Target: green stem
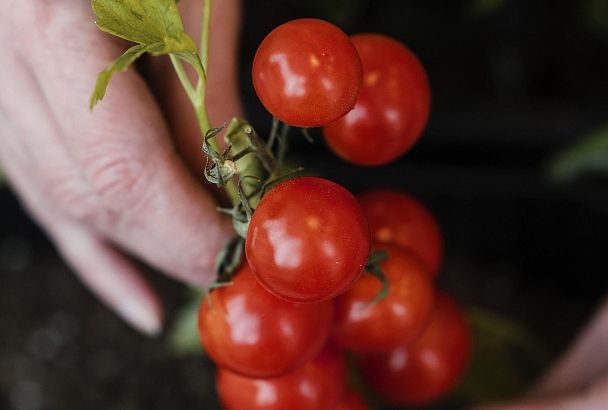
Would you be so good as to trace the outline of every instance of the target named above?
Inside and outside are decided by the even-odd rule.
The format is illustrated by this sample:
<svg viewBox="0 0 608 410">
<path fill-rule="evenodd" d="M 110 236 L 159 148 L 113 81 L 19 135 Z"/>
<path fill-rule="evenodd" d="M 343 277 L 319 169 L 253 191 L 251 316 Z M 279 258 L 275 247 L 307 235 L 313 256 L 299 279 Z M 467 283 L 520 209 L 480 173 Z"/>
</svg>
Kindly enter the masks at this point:
<svg viewBox="0 0 608 410">
<path fill-rule="evenodd" d="M 226 192 L 228 195 L 230 199 L 232 204 L 235 205 L 239 203 L 239 198 L 238 189 L 235 181 L 232 178 L 225 186 Z"/>
<path fill-rule="evenodd" d="M 212 0 L 205 0 L 202 20 L 201 35 L 201 50 L 199 55 L 189 53 L 171 54 L 171 60 L 179 79 L 191 102 L 195 111 L 199 128 L 203 138 L 211 128 L 211 126 L 206 105 L 207 71 L 209 52 L 209 41 L 211 14 L 211 8 Z M 239 203 L 238 188 L 235 181 L 231 179 L 225 187 L 231 201 L 235 205 Z M 195 70 L 198 76 L 198 80 L 195 89 L 187 75 L 181 60 L 188 62 Z M 221 152 L 218 142 L 214 139 L 207 141 L 215 151 Z"/>
<path fill-rule="evenodd" d="M 200 52 L 200 60 L 205 77 L 200 77 L 197 86 L 196 91 L 200 97 L 201 105 L 197 107 L 197 115 L 201 129 L 205 126 L 207 130 L 211 127 L 205 102 L 208 71 L 209 54 L 210 32 L 212 0 L 204 0 L 204 4 L 201 27 Z M 234 205 L 239 204 L 239 195 L 237 185 L 234 178 L 225 185 L 226 192 Z M 211 141 L 215 149 L 219 151 L 219 147 L 216 140 Z"/>
<path fill-rule="evenodd" d="M 170 59 L 180 81 L 190 100 L 193 105 L 197 105 L 197 95 L 189 79 L 182 63 L 180 59 L 175 55 L 171 53 Z"/>
<path fill-rule="evenodd" d="M 198 98 L 198 103 L 195 107 L 200 128 L 203 136 L 207 134 L 206 133 L 211 127 L 206 105 L 206 90 L 208 74 L 207 68 L 209 55 L 208 50 L 210 25 L 211 9 L 212 0 L 204 0 L 204 6 L 202 20 L 200 47 L 201 51 L 199 80 L 197 84 L 196 91 Z M 219 153 L 219 146 L 216 140 L 209 141 Z M 234 196 L 230 193 L 231 199 L 235 200 Z"/>
<path fill-rule="evenodd" d="M 206 97 L 206 91 L 208 71 L 209 49 L 210 24 L 211 18 L 211 10 L 212 0 L 204 0 L 204 5 L 201 26 L 200 53 L 201 73 L 199 73 L 199 80 L 197 84 L 196 91 L 199 97 L 200 104 L 196 108 L 203 136 L 210 127 L 210 123 L 205 103 Z"/>
<path fill-rule="evenodd" d="M 279 126 L 279 121 L 277 118 L 273 116 L 272 122 L 272 126 L 270 136 L 266 145 L 269 151 L 273 152 L 272 151 L 275 140 L 276 140 Z"/>
<path fill-rule="evenodd" d="M 208 70 L 209 42 L 210 21 L 211 13 L 212 0 L 203 0 L 205 1 L 202 19 L 201 39 L 200 43 L 201 53 L 201 58 L 202 64 L 206 73 Z"/>
</svg>

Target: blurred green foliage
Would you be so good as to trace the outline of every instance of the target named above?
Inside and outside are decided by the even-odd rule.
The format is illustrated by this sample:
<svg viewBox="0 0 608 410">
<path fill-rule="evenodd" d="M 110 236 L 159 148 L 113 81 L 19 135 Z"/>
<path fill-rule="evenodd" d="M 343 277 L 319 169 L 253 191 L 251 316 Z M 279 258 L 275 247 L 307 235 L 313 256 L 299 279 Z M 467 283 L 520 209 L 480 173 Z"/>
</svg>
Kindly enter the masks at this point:
<svg viewBox="0 0 608 410">
<path fill-rule="evenodd" d="M 608 1 L 604 0 L 587 0 L 584 12 L 584 17 L 588 26 L 597 34 L 607 40 L 608 40 Z"/>
<path fill-rule="evenodd" d="M 170 327 L 167 337 L 167 342 L 169 350 L 173 353 L 179 356 L 198 355 L 204 353 L 201 344 L 199 340 L 197 320 L 199 307 L 204 297 L 203 291 L 193 289 L 190 292 L 187 303 L 183 305 L 177 313 Z"/>
<path fill-rule="evenodd" d="M 608 124 L 582 137 L 578 143 L 553 156 L 548 162 L 547 173 L 552 180 L 561 182 L 570 181 L 585 175 L 595 175 L 608 176 Z"/>
<path fill-rule="evenodd" d="M 474 334 L 474 345 L 472 359 L 465 378 L 454 395 L 470 404 L 497 401 L 513 398 L 523 393 L 536 375 L 545 365 L 548 361 L 547 350 L 542 342 L 524 326 L 511 318 L 477 307 L 468 307 L 468 317 Z"/>
<path fill-rule="evenodd" d="M 468 10 L 470 15 L 474 16 L 483 17 L 487 16 L 499 10 L 504 4 L 506 0 L 472 0 L 470 4 L 466 7 Z"/>
</svg>

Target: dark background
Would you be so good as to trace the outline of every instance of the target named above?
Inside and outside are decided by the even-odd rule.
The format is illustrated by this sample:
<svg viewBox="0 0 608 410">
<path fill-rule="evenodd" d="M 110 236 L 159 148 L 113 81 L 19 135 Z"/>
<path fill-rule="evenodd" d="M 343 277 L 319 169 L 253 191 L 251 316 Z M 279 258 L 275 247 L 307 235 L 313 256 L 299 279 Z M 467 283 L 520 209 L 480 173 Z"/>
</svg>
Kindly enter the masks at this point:
<svg viewBox="0 0 608 410">
<path fill-rule="evenodd" d="M 546 358 L 554 357 L 570 342 L 607 289 L 606 234 L 608 230 L 608 191 L 605 178 L 589 177 L 561 184 L 548 179 L 545 166 L 550 157 L 608 121 L 608 0 L 561 1 L 487 0 L 470 1 L 334 0 L 245 0 L 241 83 L 249 119 L 262 132 L 269 128 L 270 118 L 256 100 L 248 73 L 257 44 L 278 24 L 296 17 L 322 17 L 338 24 L 349 33 L 372 31 L 391 35 L 407 44 L 427 67 L 433 92 L 433 107 L 429 127 L 420 142 L 400 160 L 383 168 L 365 169 L 349 166 L 329 153 L 318 135 L 313 146 L 298 138 L 292 151 L 307 168 L 342 183 L 355 192 L 378 185 L 401 188 L 423 200 L 435 214 L 445 233 L 446 259 L 440 284 L 468 305 L 481 306 L 506 316 L 529 329 L 541 341 Z M 43 234 L 32 224 L 8 189 L 0 189 L 0 409 L 216 409 L 211 363 L 199 357 L 174 357 L 161 339 L 148 340 L 126 327 L 86 291 L 70 273 Z M 187 293 L 182 286 L 153 274 L 171 312 L 186 301 Z M 529 382 L 543 366 L 527 366 L 522 362 L 524 381 Z M 454 401 L 443 408 L 455 408 Z"/>
</svg>

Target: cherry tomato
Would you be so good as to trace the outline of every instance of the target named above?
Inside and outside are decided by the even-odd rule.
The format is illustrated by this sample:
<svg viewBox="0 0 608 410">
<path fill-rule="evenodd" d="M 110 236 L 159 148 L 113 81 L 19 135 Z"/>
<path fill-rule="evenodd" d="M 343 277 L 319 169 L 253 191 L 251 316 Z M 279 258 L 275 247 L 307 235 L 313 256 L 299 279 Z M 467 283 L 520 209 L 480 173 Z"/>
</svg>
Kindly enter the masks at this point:
<svg viewBox="0 0 608 410">
<path fill-rule="evenodd" d="M 365 379 L 387 401 L 397 404 L 412 405 L 422 405 L 427 404 L 443 396 L 455 386 L 463 372 L 470 357 L 471 345 L 471 334 L 460 306 L 444 293 L 437 293 L 436 304 L 429 325 L 421 337 L 408 347 L 402 347 L 388 353 L 368 355 L 362 361 L 362 368 Z"/>
<path fill-rule="evenodd" d="M 370 243 L 368 227 L 358 202 L 351 193 L 336 183 L 316 177 L 299 177 L 284 182 L 275 187 L 262 198 L 251 220 L 246 240 L 246 257 L 259 282 L 270 292 L 287 300 L 299 302 L 312 302 L 330 299 L 347 290 L 360 274 L 367 260 Z"/>
<path fill-rule="evenodd" d="M 344 398 L 333 410 L 369 410 L 369 408 L 365 402 L 358 393 L 354 392 L 355 391 L 350 390 Z"/>
<path fill-rule="evenodd" d="M 311 304 L 297 304 L 279 299 L 267 292 L 258 284 L 246 263 L 239 271 L 230 286 L 217 289 L 201 304 L 198 319 L 200 337 L 206 351 L 216 363 L 233 371 L 251 377 L 269 377 L 283 374 L 302 364 L 319 353 L 328 338 L 333 320 L 333 308 L 330 301 Z"/>
<path fill-rule="evenodd" d="M 286 23 L 273 30 L 261 43 L 255 55 L 252 70 L 255 91 L 265 108 L 276 117 L 287 124 L 303 127 L 315 127 L 327 124 L 346 114 L 354 105 L 361 87 L 362 77 L 362 69 L 359 57 L 351 41 L 339 28 L 323 20 L 311 19 L 298 19 Z"/>
<path fill-rule="evenodd" d="M 294 371 L 281 377 L 265 379 L 248 378 L 220 368 L 217 375 L 217 381 L 218 393 L 225 410 L 334 410 L 336 405 L 346 392 L 346 364 L 343 355 L 336 350 L 328 348 L 315 358 Z"/>
<path fill-rule="evenodd" d="M 333 339 L 340 346 L 356 352 L 384 352 L 400 347 L 420 335 L 428 321 L 433 305 L 434 294 L 432 282 L 428 274 L 418 260 L 406 251 L 396 246 L 385 245 L 381 248 L 387 250 L 389 254 L 388 259 L 381 263 L 381 267 L 389 283 L 389 292 L 384 298 L 372 304 L 369 304 L 381 289 L 381 280 L 370 274 L 363 274 L 348 291 L 335 299 L 336 316 Z"/>
<path fill-rule="evenodd" d="M 376 34 L 360 34 L 352 37 L 352 41 L 360 55 L 363 66 L 363 86 L 355 106 L 347 115 L 324 127 L 326 140 L 332 150 L 342 158 L 360 165 L 377 165 L 386 163 L 395 159 L 407 151 L 418 139 L 426 126 L 430 109 L 430 92 L 428 80 L 424 69 L 418 59 L 407 47 L 395 40 L 385 36 Z"/>
<path fill-rule="evenodd" d="M 358 199 L 369 224 L 373 240 L 382 243 L 393 243 L 409 250 L 421 260 L 433 278 L 436 277 L 441 264 L 443 251 L 442 235 L 438 224 L 434 217 L 424 205 L 412 197 L 402 192 L 391 190 L 375 190 L 360 195 Z"/>
</svg>

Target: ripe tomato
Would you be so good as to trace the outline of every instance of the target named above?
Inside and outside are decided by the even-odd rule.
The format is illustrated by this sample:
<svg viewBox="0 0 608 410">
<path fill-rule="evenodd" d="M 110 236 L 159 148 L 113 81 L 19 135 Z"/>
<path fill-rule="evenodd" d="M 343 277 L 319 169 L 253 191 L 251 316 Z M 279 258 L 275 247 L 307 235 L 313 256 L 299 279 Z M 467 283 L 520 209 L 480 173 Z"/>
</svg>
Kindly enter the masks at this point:
<svg viewBox="0 0 608 410">
<path fill-rule="evenodd" d="M 299 302 L 312 302 L 330 299 L 347 290 L 361 272 L 368 258 L 370 241 L 368 228 L 359 204 L 350 192 L 334 182 L 314 177 L 298 177 L 279 184 L 263 197 L 254 213 L 250 223 L 245 245 L 247 260 L 258 280 L 268 291 L 284 299 Z"/>
<path fill-rule="evenodd" d="M 220 368 L 217 375 L 217 383 L 218 393 L 225 410 L 315 410 L 333 410 L 346 391 L 346 364 L 343 355 L 336 350 L 328 348 L 315 358 L 294 371 L 281 377 L 265 379 L 257 379 L 244 377 Z"/>
<path fill-rule="evenodd" d="M 361 87 L 362 77 L 362 69 L 359 57 L 351 41 L 339 28 L 323 20 L 311 19 L 298 19 L 286 23 L 273 30 L 261 43 L 255 55 L 252 70 L 255 91 L 265 108 L 281 121 L 291 125 L 303 127 L 315 127 L 325 125 L 347 113 L 354 105 Z"/>
<path fill-rule="evenodd" d="M 412 197 L 402 192 L 391 190 L 375 190 L 362 194 L 358 198 L 369 225 L 373 240 L 382 243 L 393 243 L 409 250 L 421 260 L 432 277 L 436 277 L 441 264 L 443 251 L 442 235 L 438 224 L 434 217 L 424 205 Z"/>
<path fill-rule="evenodd" d="M 369 410 L 369 408 L 365 402 L 358 393 L 354 392 L 355 391 L 350 390 L 344 398 L 333 410 Z"/>
<path fill-rule="evenodd" d="M 333 339 L 340 346 L 356 352 L 384 352 L 402 346 L 420 335 L 427 323 L 433 304 L 434 295 L 432 281 L 418 260 L 406 251 L 396 246 L 385 245 L 381 248 L 388 251 L 390 257 L 380 264 L 389 284 L 389 294 L 375 304 L 369 304 L 381 289 L 381 281 L 370 274 L 363 274 L 348 291 L 335 299 L 336 312 Z"/>
<path fill-rule="evenodd" d="M 426 126 L 430 109 L 430 92 L 428 80 L 424 69 L 418 59 L 407 47 L 395 40 L 385 36 L 376 34 L 360 34 L 352 37 L 352 41 L 360 55 L 363 66 L 363 86 L 355 106 L 347 115 L 324 127 L 324 133 L 328 144 L 335 153 L 346 160 L 362 165 L 379 165 L 393 160 L 407 151 L 417 140 Z"/>
<path fill-rule="evenodd" d="M 198 320 L 200 338 L 207 353 L 216 363 L 233 371 L 251 377 L 269 377 L 283 374 L 302 364 L 318 354 L 323 347 L 329 335 L 333 317 L 333 308 L 330 301 L 312 304 L 297 304 L 279 299 L 264 290 L 257 282 L 246 263 L 233 280 L 233 285 L 214 290 L 209 296 L 210 302 L 206 300 L 201 304 Z"/>
<path fill-rule="evenodd" d="M 395 404 L 416 405 L 424 405 L 438 399 L 452 389 L 458 381 L 465 368 L 470 356 L 471 344 L 471 334 L 460 306 L 445 293 L 437 293 L 436 304 L 429 325 L 421 337 L 408 347 L 402 347 L 391 352 L 366 356 L 362 361 L 362 368 L 365 379 L 383 398 Z"/>
</svg>

